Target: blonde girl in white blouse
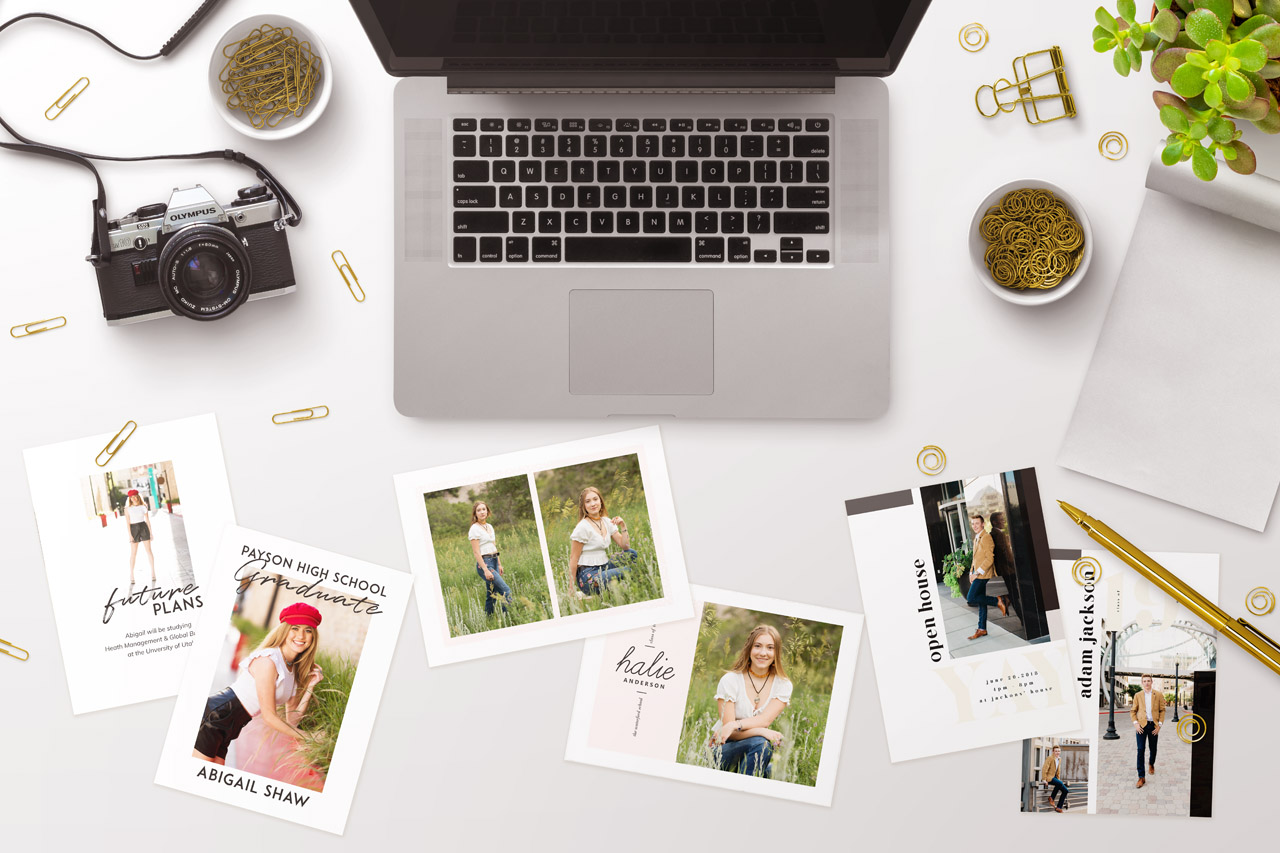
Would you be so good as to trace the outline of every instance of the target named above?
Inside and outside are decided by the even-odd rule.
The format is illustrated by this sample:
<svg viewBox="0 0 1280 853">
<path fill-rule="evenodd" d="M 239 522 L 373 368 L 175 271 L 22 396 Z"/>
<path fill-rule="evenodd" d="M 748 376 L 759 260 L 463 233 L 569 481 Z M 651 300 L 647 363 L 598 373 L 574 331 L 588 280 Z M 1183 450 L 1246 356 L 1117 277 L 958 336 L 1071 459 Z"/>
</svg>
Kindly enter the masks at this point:
<svg viewBox="0 0 1280 853">
<path fill-rule="evenodd" d="M 468 535 L 475 562 L 477 574 L 486 585 L 485 610 L 487 616 L 492 616 L 495 610 L 495 602 L 502 601 L 503 614 L 508 611 L 507 605 L 512 599 L 512 593 L 503 576 L 504 572 L 496 542 L 496 534 L 492 525 L 487 520 L 492 513 L 485 501 L 475 501 L 473 505 L 472 520 Z"/>
<path fill-rule="evenodd" d="M 589 486 L 581 491 L 579 499 L 579 521 L 570 535 L 571 542 L 568 569 L 568 581 L 585 595 L 600 594 L 608 583 L 625 577 L 625 573 L 633 567 L 639 555 L 630 546 L 629 532 L 621 516 L 611 518 L 607 515 L 603 496 L 597 488 Z M 607 551 L 610 540 L 622 550 L 611 560 Z"/>
<path fill-rule="evenodd" d="M 716 693 L 721 722 L 712 739 L 717 747 L 721 770 L 769 778 L 772 752 L 782 745 L 783 735 L 771 727 L 791 702 L 793 684 L 785 675 L 781 660 L 782 644 L 780 633 L 770 625 L 759 625 L 751 631 L 731 670 L 720 679 Z"/>
</svg>

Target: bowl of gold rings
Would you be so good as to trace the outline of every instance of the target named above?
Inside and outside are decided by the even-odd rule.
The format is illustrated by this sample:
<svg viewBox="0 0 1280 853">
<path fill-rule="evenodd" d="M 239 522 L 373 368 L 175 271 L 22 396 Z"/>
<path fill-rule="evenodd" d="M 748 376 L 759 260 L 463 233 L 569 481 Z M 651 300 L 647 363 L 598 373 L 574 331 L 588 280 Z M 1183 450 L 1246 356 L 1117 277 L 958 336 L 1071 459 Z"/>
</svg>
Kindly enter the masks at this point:
<svg viewBox="0 0 1280 853">
<path fill-rule="evenodd" d="M 228 124 L 239 132 L 258 139 L 279 139 L 294 136 L 312 125 L 324 110 L 330 98 L 333 82 L 330 58 L 322 42 L 308 27 L 283 15 L 256 15 L 234 25 L 219 39 L 212 52 L 208 75 L 210 93 L 217 111 Z"/>
<path fill-rule="evenodd" d="M 1066 191 L 1046 180 L 1021 180 L 995 188 L 979 205 L 972 220 L 969 238 L 970 255 L 975 274 L 992 293 L 1009 302 L 1022 305 L 1040 305 L 1058 300 L 1075 288 L 1085 276 L 1092 256 L 1092 234 L 1089 222 L 1080 203 Z"/>
</svg>

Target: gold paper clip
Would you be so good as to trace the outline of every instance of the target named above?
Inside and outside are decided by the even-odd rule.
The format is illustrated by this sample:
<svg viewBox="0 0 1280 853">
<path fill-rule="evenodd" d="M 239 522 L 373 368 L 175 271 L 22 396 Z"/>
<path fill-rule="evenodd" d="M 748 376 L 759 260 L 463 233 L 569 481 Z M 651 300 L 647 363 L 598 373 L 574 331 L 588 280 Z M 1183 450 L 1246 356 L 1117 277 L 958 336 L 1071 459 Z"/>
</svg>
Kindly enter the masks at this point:
<svg viewBox="0 0 1280 853">
<path fill-rule="evenodd" d="M 99 453 L 95 458 L 95 463 L 100 467 L 104 467 L 109 462 L 136 430 L 138 426 L 135 421 L 129 420 L 116 434 Z"/>
<path fill-rule="evenodd" d="M 1068 86 L 1061 50 L 1057 45 L 1048 49 L 1035 52 L 1019 57 L 1013 61 L 1015 81 L 1011 82 L 1004 78 L 998 79 L 995 84 L 980 86 L 975 94 L 975 104 L 980 114 L 986 117 L 992 117 L 1000 113 L 1012 112 L 1018 104 L 1022 105 L 1026 120 L 1033 125 L 1076 116 L 1075 103 Z M 1057 91 L 1051 94 L 1035 94 L 1032 82 L 1051 75 L 1056 80 Z M 1028 60 L 1047 54 L 1051 65 L 1049 69 L 1033 75 L 1029 72 Z M 1041 102 L 1059 101 L 1063 112 L 1057 115 L 1043 116 L 1040 111 Z M 983 90 L 990 90 L 996 109 L 992 114 L 982 110 L 980 97 Z M 1000 95 L 1015 90 L 1018 97 L 1011 101 L 1002 101 Z"/>
<path fill-rule="evenodd" d="M 0 639 L 0 652 L 23 662 L 27 661 L 30 656 L 28 651 L 13 644 L 3 639 Z M 20 657 L 4 648 L 4 646 L 23 653 L 24 657 Z"/>
<path fill-rule="evenodd" d="M 342 250 L 336 250 L 330 255 L 353 297 L 358 302 L 365 302 L 365 294 L 354 271 Z M 341 261 L 338 260 L 341 255 Z"/>
<path fill-rule="evenodd" d="M 309 408 L 274 414 L 271 419 L 273 424 L 280 425 L 296 422 L 325 418 L 330 414 L 327 406 L 322 405 Z"/>
<path fill-rule="evenodd" d="M 15 338 L 21 338 L 30 336 L 55 329 L 61 328 L 67 325 L 67 321 L 65 317 L 61 316 L 17 325 L 10 328 L 10 335 Z"/>
<path fill-rule="evenodd" d="M 91 83 L 88 77 L 81 77 L 67 90 L 46 109 L 45 114 L 46 119 L 51 121 L 59 117 L 65 109 L 85 91 Z M 52 115 L 49 114 L 54 111 Z"/>
</svg>

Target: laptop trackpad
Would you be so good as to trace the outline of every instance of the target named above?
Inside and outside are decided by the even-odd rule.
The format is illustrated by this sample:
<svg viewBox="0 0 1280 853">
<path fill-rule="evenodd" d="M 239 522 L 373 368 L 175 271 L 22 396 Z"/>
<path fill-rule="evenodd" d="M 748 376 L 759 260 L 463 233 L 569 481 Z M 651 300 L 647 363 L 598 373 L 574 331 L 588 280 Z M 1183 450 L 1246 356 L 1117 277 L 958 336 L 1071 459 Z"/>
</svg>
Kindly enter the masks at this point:
<svg viewBox="0 0 1280 853">
<path fill-rule="evenodd" d="M 713 393 L 713 293 L 707 290 L 575 290 L 570 292 L 570 394 L 578 395 L 708 395 Z"/>
</svg>

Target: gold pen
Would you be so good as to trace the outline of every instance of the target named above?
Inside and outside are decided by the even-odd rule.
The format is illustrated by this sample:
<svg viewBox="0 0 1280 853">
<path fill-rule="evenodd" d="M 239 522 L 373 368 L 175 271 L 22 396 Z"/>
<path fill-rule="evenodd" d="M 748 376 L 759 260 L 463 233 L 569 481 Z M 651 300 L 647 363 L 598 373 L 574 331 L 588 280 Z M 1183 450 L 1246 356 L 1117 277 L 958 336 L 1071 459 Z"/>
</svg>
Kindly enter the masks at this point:
<svg viewBox="0 0 1280 853">
<path fill-rule="evenodd" d="M 1057 501 L 1064 512 L 1090 536 L 1175 600 L 1186 607 L 1224 636 L 1244 649 L 1276 673 L 1280 675 L 1280 645 L 1245 620 L 1232 617 L 1106 525 L 1063 501 Z"/>
</svg>

